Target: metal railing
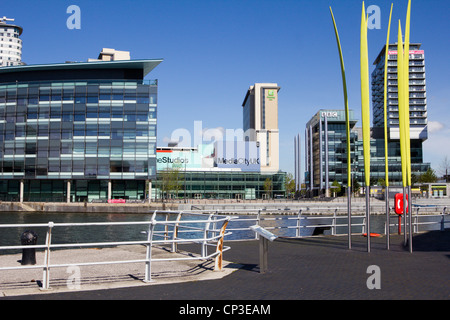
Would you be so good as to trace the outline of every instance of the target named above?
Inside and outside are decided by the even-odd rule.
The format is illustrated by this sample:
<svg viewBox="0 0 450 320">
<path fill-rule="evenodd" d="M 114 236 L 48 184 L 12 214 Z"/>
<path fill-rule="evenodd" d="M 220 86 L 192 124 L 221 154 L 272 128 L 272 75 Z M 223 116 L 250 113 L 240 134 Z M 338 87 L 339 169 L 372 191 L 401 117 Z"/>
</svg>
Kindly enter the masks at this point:
<svg viewBox="0 0 450 320">
<path fill-rule="evenodd" d="M 450 224 L 450 220 L 447 220 L 446 217 L 450 216 L 447 212 L 447 206 L 435 206 L 433 207 L 418 207 L 413 209 L 412 218 L 413 233 L 420 233 L 421 231 L 419 227 L 422 226 L 438 225 L 440 231 L 444 231 L 446 227 L 446 224 Z M 437 207 L 441 207 L 441 214 L 426 214 L 431 208 L 435 208 Z M 431 218 L 436 218 L 435 221 L 422 221 L 426 218 Z M 390 226 L 398 226 L 398 223 L 394 224 L 390 224 Z M 425 214 L 420 214 L 421 211 Z"/>
<path fill-rule="evenodd" d="M 317 228 L 326 228 L 335 236 L 346 235 L 348 231 L 348 219 L 345 208 L 326 208 L 329 215 L 317 215 L 324 212 L 323 208 L 302 208 L 297 210 L 243 210 L 235 209 L 231 210 L 175 211 L 154 211 L 150 221 L 125 222 L 67 223 L 25 224 L 0 224 L 0 228 L 14 228 L 43 227 L 48 228 L 44 245 L 0 246 L 0 250 L 40 249 L 45 251 L 43 263 L 38 265 L 9 267 L 0 267 L 0 271 L 5 270 L 20 270 L 34 268 L 43 268 L 43 274 L 42 289 L 49 289 L 50 283 L 50 272 L 51 268 L 78 266 L 113 264 L 140 263 L 145 263 L 145 273 L 144 282 L 151 282 L 151 263 L 161 261 L 200 260 L 215 259 L 215 270 L 222 270 L 223 252 L 231 248 L 224 246 L 224 241 L 245 240 L 259 240 L 259 235 L 251 230 L 250 226 L 258 225 L 279 235 L 283 233 L 290 233 L 293 238 L 310 237 L 312 232 L 305 232 L 305 230 Z M 54 230 L 62 227 L 113 226 L 125 226 L 127 225 L 140 225 L 148 227 L 145 232 L 148 239 L 141 241 L 92 242 L 86 243 L 52 243 L 52 237 Z M 52 249 L 61 249 L 75 247 L 105 247 L 122 245 L 144 245 L 146 249 L 145 257 L 141 259 L 81 263 L 52 264 L 50 258 Z M 413 217 L 414 233 L 420 232 L 418 227 L 435 224 L 443 231 L 450 220 L 448 218 L 447 207 L 441 207 L 441 214 L 419 214 L 428 209 L 423 207 L 414 209 Z M 170 245 L 170 252 L 177 252 L 179 244 L 195 243 L 201 245 L 201 252 L 198 256 L 193 254 L 180 258 L 152 258 L 152 248 L 156 245 Z M 366 223 L 364 215 L 352 215 L 352 227 L 361 228 L 361 234 L 365 233 Z M 239 236 L 240 232 L 249 233 L 247 238 Z M 208 253 L 208 248 L 212 246 L 216 248 L 212 253 Z M 432 217 L 435 221 L 422 221 L 427 217 Z M 163 216 L 163 220 L 156 220 L 157 215 Z M 394 222 L 390 227 L 399 225 Z M 345 233 L 338 231 L 343 229 Z M 234 238 L 226 238 L 232 235 Z"/>
<path fill-rule="evenodd" d="M 201 260 L 215 259 L 215 270 L 222 270 L 223 252 L 231 248 L 223 246 L 223 238 L 231 233 L 224 233 L 231 218 L 227 216 L 211 214 L 207 215 L 201 215 L 194 213 L 163 211 L 154 211 L 150 221 L 124 222 L 71 223 L 57 223 L 51 222 L 44 224 L 0 224 L 0 229 L 7 228 L 47 227 L 45 245 L 0 246 L 0 250 L 41 249 L 45 251 L 43 264 L 15 267 L 1 267 L 0 270 L 21 270 L 34 268 L 43 269 L 42 290 L 50 289 L 50 270 L 54 268 L 78 266 L 136 263 L 145 263 L 145 273 L 144 282 L 151 282 L 151 266 L 152 262 L 164 261 Z M 94 242 L 84 243 L 62 243 L 56 244 L 52 243 L 52 235 L 55 229 L 62 227 L 113 226 L 125 226 L 138 225 L 147 226 L 147 239 L 143 241 Z M 146 256 L 142 259 L 94 262 L 56 264 L 52 264 L 50 258 L 51 250 L 58 248 L 123 246 L 126 245 L 146 245 Z M 201 243 L 201 255 L 191 254 L 187 257 L 177 258 L 152 258 L 152 246 L 172 244 L 172 252 L 177 252 L 177 245 L 185 243 Z M 156 220 L 156 214 L 164 214 L 166 218 L 162 221 Z M 209 255 L 207 251 L 208 246 L 216 246 L 216 250 Z M 169 220 L 169 215 L 177 214 L 176 220 Z M 164 226 L 163 230 L 156 230 L 156 226 Z M 184 238 L 180 236 L 183 232 L 188 235 Z M 157 236 L 161 240 L 154 240 Z M 200 233 L 199 237 L 194 235 Z M 188 218 L 183 220 L 184 216 Z"/>
<path fill-rule="evenodd" d="M 279 234 L 283 233 L 288 233 L 290 229 L 295 231 L 294 237 L 309 237 L 313 231 L 309 232 L 302 232 L 302 230 L 313 230 L 316 228 L 329 228 L 331 235 L 345 235 L 342 233 L 338 233 L 339 228 L 347 227 L 348 217 L 343 215 L 345 209 L 324 207 L 326 208 L 313 208 L 313 213 L 309 207 L 296 210 L 242 209 L 204 211 L 198 210 L 187 211 L 192 213 L 207 212 L 213 212 L 217 215 L 237 215 L 237 218 L 232 219 L 227 230 L 232 232 L 233 236 L 237 232 L 248 232 L 254 236 L 254 238 L 244 238 L 224 239 L 228 241 L 259 239 L 258 234 L 251 232 L 250 225 L 258 225 L 263 227 L 267 230 L 274 231 Z M 352 220 L 361 220 L 352 223 L 352 227 L 361 227 L 361 234 L 364 233 L 365 223 L 365 216 L 361 215 L 352 215 Z M 315 212 L 325 212 L 325 215 L 314 215 Z M 331 223 L 323 222 L 325 220 L 331 220 Z M 279 225 L 270 225 L 271 221 Z M 340 223 L 343 219 L 346 223 Z"/>
<path fill-rule="evenodd" d="M 193 210 L 187 212 L 209 212 L 219 215 L 235 215 L 238 217 L 231 220 L 227 230 L 232 232 L 234 239 L 224 239 L 228 241 L 237 240 L 247 240 L 258 239 L 258 234 L 251 232 L 250 225 L 258 225 L 263 227 L 278 234 L 285 233 L 291 234 L 291 236 L 299 238 L 312 236 L 314 228 L 325 228 L 331 235 L 338 236 L 343 236 L 348 234 L 348 222 L 347 209 L 342 207 L 340 208 L 324 207 L 325 208 L 314 207 L 316 208 L 301 208 L 296 210 L 244 209 L 218 210 Z M 419 207 L 413 209 L 413 232 L 418 233 L 422 231 L 420 227 L 435 225 L 442 232 L 450 221 L 446 206 L 434 206 L 432 207 Z M 360 229 L 360 233 L 352 231 L 352 234 L 366 234 L 366 216 L 362 214 L 351 215 L 351 224 L 352 228 Z M 390 214 L 390 227 L 398 227 L 397 216 Z M 241 238 L 234 236 L 239 232 L 246 232 L 254 238 Z M 384 222 L 384 234 L 386 234 L 386 222 Z M 381 218 L 386 216 L 382 214 L 377 214 Z M 390 212 L 394 213 L 394 209 L 390 208 Z"/>
</svg>

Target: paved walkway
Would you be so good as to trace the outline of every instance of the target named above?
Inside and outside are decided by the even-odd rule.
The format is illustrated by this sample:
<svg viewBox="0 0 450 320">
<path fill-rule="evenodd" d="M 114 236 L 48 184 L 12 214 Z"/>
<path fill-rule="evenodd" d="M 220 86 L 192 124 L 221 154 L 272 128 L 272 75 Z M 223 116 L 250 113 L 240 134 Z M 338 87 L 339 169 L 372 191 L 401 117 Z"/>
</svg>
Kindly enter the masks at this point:
<svg viewBox="0 0 450 320">
<path fill-rule="evenodd" d="M 413 241 L 414 253 L 410 253 L 402 247 L 403 236 L 391 236 L 391 251 L 385 250 L 385 238 L 372 238 L 371 254 L 366 252 L 366 238 L 359 236 L 353 236 L 353 250 L 347 250 L 347 237 L 322 237 L 299 239 L 281 239 L 269 244 L 269 271 L 264 274 L 259 273 L 259 244 L 255 241 L 225 243 L 233 248 L 225 253 L 225 259 L 239 265 L 229 264 L 228 268 L 240 267 L 237 271 L 215 280 L 193 281 L 178 283 L 89 291 L 77 291 L 61 293 L 30 295 L 19 297 L 21 299 L 71 299 L 170 300 L 232 300 L 238 302 L 244 300 L 334 300 L 339 299 L 352 300 L 367 299 L 450 300 L 450 230 L 443 232 L 438 231 L 415 235 Z M 366 280 L 373 275 L 368 273 L 368 267 L 374 265 L 379 266 L 381 289 L 368 289 Z M 14 297 L 5 297 L 4 299 L 14 299 Z"/>
</svg>

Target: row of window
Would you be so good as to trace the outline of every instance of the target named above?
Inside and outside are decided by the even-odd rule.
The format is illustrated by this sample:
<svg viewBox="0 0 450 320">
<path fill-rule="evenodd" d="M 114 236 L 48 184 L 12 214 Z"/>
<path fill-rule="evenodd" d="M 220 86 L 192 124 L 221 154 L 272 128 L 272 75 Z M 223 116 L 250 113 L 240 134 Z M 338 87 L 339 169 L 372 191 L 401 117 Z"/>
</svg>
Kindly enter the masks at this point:
<svg viewBox="0 0 450 320">
<path fill-rule="evenodd" d="M 49 84 L 40 83 L 9 85 L 0 85 L 0 173 L 7 178 L 24 176 L 26 178 L 81 178 L 109 177 L 129 179 L 140 178 L 148 179 L 156 174 L 156 86 L 125 83 L 115 86 L 112 82 L 99 85 L 75 84 L 65 86 L 64 82 L 55 89 Z"/>
</svg>

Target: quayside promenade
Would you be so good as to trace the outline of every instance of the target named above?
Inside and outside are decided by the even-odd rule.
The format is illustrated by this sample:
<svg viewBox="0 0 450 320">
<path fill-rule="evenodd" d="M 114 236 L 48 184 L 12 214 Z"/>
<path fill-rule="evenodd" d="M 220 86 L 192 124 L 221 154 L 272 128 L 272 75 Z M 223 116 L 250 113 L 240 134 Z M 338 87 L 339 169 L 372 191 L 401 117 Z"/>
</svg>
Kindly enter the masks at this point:
<svg viewBox="0 0 450 320">
<path fill-rule="evenodd" d="M 268 244 L 268 273 L 259 273 L 259 241 L 225 242 L 232 248 L 223 255 L 226 262 L 227 273 L 213 279 L 166 283 L 155 281 L 149 285 L 138 281 L 139 285 L 120 288 L 110 288 L 106 286 L 92 290 L 74 290 L 66 292 L 50 292 L 0 298 L 4 300 L 12 299 L 47 300 L 104 300 L 181 300 L 185 301 L 204 300 L 229 300 L 243 303 L 247 300 L 376 300 L 450 300 L 450 229 L 443 231 L 432 231 L 414 235 L 413 242 L 414 253 L 410 253 L 403 245 L 403 236 L 392 235 L 390 251 L 385 250 L 386 237 L 372 238 L 370 254 L 366 252 L 366 238 L 360 235 L 352 237 L 352 250 L 348 250 L 346 236 L 342 237 L 331 236 L 295 239 L 281 238 Z M 380 289 L 369 289 L 367 283 L 372 274 L 368 272 L 370 266 L 377 266 L 379 270 Z"/>
<path fill-rule="evenodd" d="M 62 212 L 85 213 L 148 213 L 155 210 L 199 210 L 222 211 L 245 210 L 265 210 L 273 212 L 277 211 L 281 213 L 285 212 L 286 210 L 295 211 L 302 209 L 304 214 L 312 213 L 317 214 L 332 214 L 333 210 L 337 209 L 337 214 L 342 215 L 347 214 L 347 201 L 346 196 L 327 200 L 313 199 L 289 200 L 290 199 L 276 200 L 243 200 L 221 199 L 186 200 L 186 202 L 182 199 L 172 200 L 164 202 L 138 203 L 60 203 L 42 202 L 8 202 L 0 201 L 0 212 Z M 432 213 L 442 213 L 443 209 L 447 207 L 447 213 L 450 209 L 450 198 L 419 198 L 413 200 L 413 211 L 415 212 L 419 208 L 421 214 Z M 352 214 L 365 214 L 365 198 L 360 197 L 352 198 L 351 206 L 352 208 Z M 374 198 L 370 199 L 371 214 L 385 214 L 385 201 Z M 393 197 L 390 201 L 390 207 L 393 213 L 394 202 Z"/>
</svg>

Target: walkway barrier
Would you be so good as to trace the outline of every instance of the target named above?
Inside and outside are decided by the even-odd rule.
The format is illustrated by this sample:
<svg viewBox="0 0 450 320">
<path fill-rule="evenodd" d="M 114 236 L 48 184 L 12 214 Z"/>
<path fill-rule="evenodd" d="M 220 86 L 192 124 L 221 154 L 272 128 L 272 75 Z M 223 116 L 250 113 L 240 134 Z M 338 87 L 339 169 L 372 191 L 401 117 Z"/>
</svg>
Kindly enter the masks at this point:
<svg viewBox="0 0 450 320">
<path fill-rule="evenodd" d="M 259 234 L 251 232 L 251 225 L 255 225 L 263 226 L 265 230 L 271 231 L 280 235 L 292 234 L 293 237 L 309 237 L 313 235 L 315 229 L 322 228 L 330 229 L 331 235 L 343 235 L 347 233 L 340 233 L 337 231 L 347 227 L 348 217 L 343 215 L 343 209 L 333 208 L 314 208 L 314 214 L 311 215 L 311 211 L 308 208 L 296 210 L 264 210 L 252 209 L 248 210 L 244 209 L 203 211 L 199 210 L 195 210 L 187 211 L 192 213 L 209 212 L 213 212 L 217 215 L 227 215 L 238 216 L 231 221 L 227 230 L 233 233 L 233 239 L 224 239 L 227 240 L 242 240 L 259 239 Z M 361 235 L 364 231 L 365 221 L 365 216 L 358 216 L 352 216 L 352 226 L 361 229 Z M 238 236 L 238 233 L 252 235 L 253 238 L 242 236 Z M 321 211 L 326 213 L 323 215 L 314 215 Z"/>
<path fill-rule="evenodd" d="M 326 234 L 337 236 L 343 236 L 348 234 L 348 223 L 347 208 L 342 207 L 338 208 L 326 207 L 322 208 L 318 207 L 307 207 L 294 210 L 289 209 L 279 210 L 255 209 L 207 210 L 191 210 L 187 212 L 195 213 L 207 212 L 219 215 L 227 215 L 238 216 L 230 221 L 227 230 L 232 232 L 233 239 L 225 238 L 226 241 L 259 239 L 259 234 L 251 232 L 250 225 L 258 225 L 269 231 L 273 232 L 281 236 L 287 235 L 298 238 L 315 236 L 313 230 L 330 230 Z M 421 226 L 434 226 L 438 229 L 443 231 L 450 222 L 448 210 L 446 206 L 435 206 L 432 208 L 417 207 L 413 209 L 413 219 L 414 233 L 425 231 Z M 351 215 L 352 234 L 361 235 L 366 233 L 366 215 Z M 396 215 L 391 215 L 390 222 L 390 227 L 398 227 Z M 379 213 L 378 216 L 385 220 L 385 215 Z M 384 232 L 386 235 L 386 224 L 384 221 Z M 390 212 L 394 212 L 393 208 L 390 208 Z"/>
<path fill-rule="evenodd" d="M 311 237 L 315 228 L 330 228 L 331 235 L 344 235 L 348 232 L 346 210 L 342 208 L 335 208 L 326 215 L 316 215 L 307 208 L 295 210 L 265 210 L 197 211 L 154 211 L 149 221 L 123 222 L 69 223 L 59 223 L 49 222 L 45 224 L 0 224 L 0 232 L 5 228 L 25 228 L 30 229 L 43 227 L 47 229 L 45 243 L 40 245 L 0 246 L 0 250 L 10 250 L 33 249 L 44 250 L 44 260 L 41 264 L 10 267 L 0 267 L 0 271 L 5 270 L 20 270 L 34 268 L 43 269 L 43 278 L 42 289 L 50 289 L 50 272 L 52 268 L 91 265 L 141 263 L 145 264 L 145 273 L 144 282 L 151 282 L 151 263 L 161 261 L 198 260 L 215 259 L 215 270 L 222 270 L 223 253 L 231 248 L 224 245 L 224 241 L 239 240 L 260 240 L 261 234 L 252 230 L 251 226 L 261 227 L 278 237 Z M 61 264 L 51 264 L 51 250 L 68 248 L 122 246 L 125 245 L 144 245 L 147 251 L 144 258 L 136 260 L 124 260 L 101 262 Z M 146 240 L 134 241 L 71 243 L 52 243 L 52 237 L 56 231 L 69 227 L 80 227 L 97 226 L 106 228 L 112 226 L 126 226 L 139 224 L 145 228 Z M 419 227 L 433 224 L 443 231 L 449 222 L 447 207 L 443 207 L 440 214 L 421 214 L 423 208 L 416 208 L 414 219 L 414 232 L 420 232 Z M 170 252 L 177 252 L 180 244 L 200 244 L 201 253 L 179 258 L 152 258 L 152 247 L 160 245 L 170 245 Z M 364 216 L 351 216 L 352 226 L 364 233 L 366 224 Z M 434 221 L 423 221 L 430 218 Z M 212 246 L 212 253 L 208 252 Z"/>
<path fill-rule="evenodd" d="M 0 270 L 20 270 L 34 268 L 43 269 L 43 280 L 41 289 L 46 290 L 50 288 L 50 270 L 54 268 L 77 266 L 137 263 L 143 263 L 145 267 L 145 275 L 144 282 L 151 282 L 151 263 L 161 261 L 200 260 L 215 259 L 215 270 L 222 270 L 222 262 L 223 252 L 231 248 L 223 246 L 223 238 L 232 233 L 226 232 L 226 228 L 232 217 L 212 214 L 202 215 L 194 213 L 163 211 L 154 211 L 150 221 L 126 222 L 69 223 L 57 223 L 51 222 L 44 224 L 0 224 L 0 230 L 6 228 L 32 228 L 47 227 L 45 244 L 41 245 L 0 246 L 0 250 L 40 249 L 45 251 L 43 264 L 12 267 L 1 267 Z M 141 225 L 146 228 L 147 239 L 142 241 L 99 242 L 79 243 L 52 243 L 52 236 L 61 227 L 77 227 L 100 226 L 106 227 L 115 226 L 129 226 L 131 225 Z M 120 260 L 116 261 L 62 264 L 51 264 L 51 250 L 66 248 L 123 246 L 125 245 L 146 245 L 146 255 L 142 259 L 134 260 Z M 190 254 L 186 257 L 178 258 L 152 258 L 152 248 L 157 245 L 171 245 L 173 252 L 177 251 L 178 244 L 196 243 L 201 245 L 201 255 Z M 207 248 L 211 246 L 216 247 L 212 253 L 208 253 Z M 166 217 L 161 221 L 156 219 L 157 214 Z M 176 213 L 176 220 L 168 219 Z"/>
</svg>

